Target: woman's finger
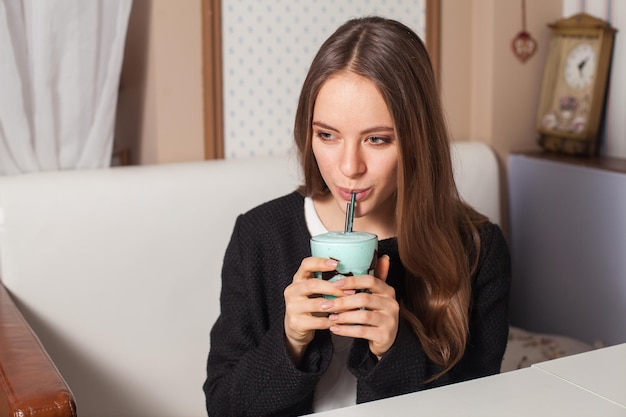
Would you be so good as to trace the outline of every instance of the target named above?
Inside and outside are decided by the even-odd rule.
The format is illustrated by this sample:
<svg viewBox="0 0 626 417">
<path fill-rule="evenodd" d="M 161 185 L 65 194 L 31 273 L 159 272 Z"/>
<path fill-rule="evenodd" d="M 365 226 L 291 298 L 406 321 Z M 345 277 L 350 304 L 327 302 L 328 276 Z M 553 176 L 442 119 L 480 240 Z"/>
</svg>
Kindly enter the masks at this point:
<svg viewBox="0 0 626 417">
<path fill-rule="evenodd" d="M 386 281 L 390 265 L 390 258 L 388 255 L 384 255 L 378 258 L 374 274 L 375 276 L 383 281 Z"/>
<path fill-rule="evenodd" d="M 326 272 L 335 270 L 338 264 L 338 261 L 331 259 L 322 258 L 314 257 L 310 257 L 303 259 L 299 268 L 294 275 L 293 282 L 303 281 L 310 278 L 314 277 L 314 272 Z"/>
</svg>

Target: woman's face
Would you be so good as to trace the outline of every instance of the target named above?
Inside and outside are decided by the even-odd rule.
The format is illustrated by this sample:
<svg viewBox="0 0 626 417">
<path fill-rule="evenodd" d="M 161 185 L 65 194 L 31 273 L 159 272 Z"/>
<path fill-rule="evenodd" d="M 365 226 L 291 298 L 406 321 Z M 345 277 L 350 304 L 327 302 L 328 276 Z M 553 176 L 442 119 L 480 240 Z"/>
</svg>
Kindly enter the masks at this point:
<svg viewBox="0 0 626 417">
<path fill-rule="evenodd" d="M 350 72 L 342 72 L 326 80 L 319 92 L 314 106 L 312 127 L 313 133 L 312 146 L 321 174 L 341 212 L 345 211 L 346 203 L 350 201 L 352 192 L 356 192 L 357 206 L 355 212 L 356 218 L 367 218 L 388 224 L 393 221 L 393 214 L 395 210 L 397 183 L 398 149 L 393 120 L 382 96 L 374 84 L 368 79 Z"/>
</svg>

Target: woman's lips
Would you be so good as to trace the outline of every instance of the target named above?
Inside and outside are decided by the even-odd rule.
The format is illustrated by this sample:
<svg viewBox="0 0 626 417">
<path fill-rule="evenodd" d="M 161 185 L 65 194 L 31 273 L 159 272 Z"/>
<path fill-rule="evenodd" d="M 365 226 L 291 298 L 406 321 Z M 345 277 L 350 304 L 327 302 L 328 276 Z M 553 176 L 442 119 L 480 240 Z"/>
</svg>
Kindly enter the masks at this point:
<svg viewBox="0 0 626 417">
<path fill-rule="evenodd" d="M 370 193 L 370 189 L 351 189 L 339 188 L 338 190 L 339 194 L 343 199 L 347 201 L 351 201 L 353 191 L 355 194 L 356 192 L 356 201 L 360 201 L 367 197 Z"/>
</svg>

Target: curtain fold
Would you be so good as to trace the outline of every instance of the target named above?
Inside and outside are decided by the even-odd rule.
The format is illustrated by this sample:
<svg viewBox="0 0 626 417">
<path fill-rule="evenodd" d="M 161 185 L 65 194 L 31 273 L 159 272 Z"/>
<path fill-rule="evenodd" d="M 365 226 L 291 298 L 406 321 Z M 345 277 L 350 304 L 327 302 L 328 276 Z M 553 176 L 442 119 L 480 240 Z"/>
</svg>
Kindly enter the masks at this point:
<svg viewBox="0 0 626 417">
<path fill-rule="evenodd" d="M 132 0 L 0 0 L 0 176 L 40 171 L 102 168 L 110 165 L 113 142 L 118 89 L 127 29 Z"/>
</svg>

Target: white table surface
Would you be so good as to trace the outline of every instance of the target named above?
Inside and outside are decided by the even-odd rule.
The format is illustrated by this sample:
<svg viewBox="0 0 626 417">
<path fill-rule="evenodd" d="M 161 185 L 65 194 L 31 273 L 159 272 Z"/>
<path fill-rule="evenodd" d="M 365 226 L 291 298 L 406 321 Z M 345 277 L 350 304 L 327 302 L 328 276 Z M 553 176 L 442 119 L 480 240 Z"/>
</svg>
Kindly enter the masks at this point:
<svg viewBox="0 0 626 417">
<path fill-rule="evenodd" d="M 559 359 L 528 368 L 461 383 L 316 414 L 321 417 L 437 416 L 463 417 L 468 416 L 488 417 L 493 416 L 573 416 L 617 416 L 626 417 L 626 406 L 622 402 L 626 388 L 626 373 L 618 367 L 607 372 L 604 366 L 626 361 L 626 344 L 614 348 L 607 348 L 578 355 L 567 361 Z M 585 369 L 591 369 L 589 375 Z"/>
<path fill-rule="evenodd" d="M 609 347 L 536 364 L 532 366 L 544 371 L 616 403 L 626 408 L 626 343 Z"/>
</svg>

